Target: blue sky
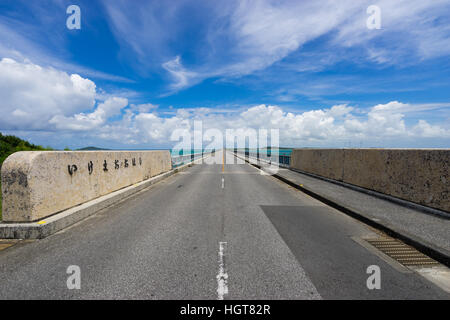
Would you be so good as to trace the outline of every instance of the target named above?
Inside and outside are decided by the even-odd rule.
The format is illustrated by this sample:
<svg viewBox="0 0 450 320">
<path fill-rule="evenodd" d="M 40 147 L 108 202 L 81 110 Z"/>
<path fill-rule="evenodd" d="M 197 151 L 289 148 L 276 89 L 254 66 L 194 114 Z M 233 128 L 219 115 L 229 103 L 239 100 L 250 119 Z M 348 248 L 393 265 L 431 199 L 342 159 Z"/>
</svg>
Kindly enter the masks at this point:
<svg viewBox="0 0 450 320">
<path fill-rule="evenodd" d="M 442 1 L 229 1 L 74 1 L 52 0 L 38 1 L 0 0 L 0 110 L 5 116 L 0 121 L 0 131 L 20 136 L 33 142 L 58 148 L 92 145 L 114 148 L 156 148 L 173 146 L 170 135 L 178 128 L 191 128 L 193 120 L 202 120 L 204 128 L 280 128 L 281 145 L 297 147 L 450 147 L 450 1 Z M 66 27 L 67 7 L 73 3 L 81 8 L 81 30 L 70 30 Z M 366 11 L 371 4 L 380 7 L 381 29 L 367 29 L 366 22 L 369 16 Z"/>
</svg>

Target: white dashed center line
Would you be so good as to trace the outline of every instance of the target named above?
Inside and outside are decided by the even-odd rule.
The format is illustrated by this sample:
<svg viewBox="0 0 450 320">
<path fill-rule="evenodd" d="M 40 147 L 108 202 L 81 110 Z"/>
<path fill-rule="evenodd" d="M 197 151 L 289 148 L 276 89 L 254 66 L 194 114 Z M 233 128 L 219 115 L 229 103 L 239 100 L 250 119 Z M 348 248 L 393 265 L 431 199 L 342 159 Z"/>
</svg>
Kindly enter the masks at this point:
<svg viewBox="0 0 450 320">
<path fill-rule="evenodd" d="M 225 264 L 224 254 L 227 243 L 228 242 L 219 242 L 219 253 L 218 251 L 219 259 L 219 271 L 217 277 L 216 275 L 217 280 L 218 288 L 217 287 L 218 300 L 223 300 L 225 295 L 229 294 L 228 293 L 228 285 L 227 287 L 228 274 L 226 273 Z"/>
</svg>

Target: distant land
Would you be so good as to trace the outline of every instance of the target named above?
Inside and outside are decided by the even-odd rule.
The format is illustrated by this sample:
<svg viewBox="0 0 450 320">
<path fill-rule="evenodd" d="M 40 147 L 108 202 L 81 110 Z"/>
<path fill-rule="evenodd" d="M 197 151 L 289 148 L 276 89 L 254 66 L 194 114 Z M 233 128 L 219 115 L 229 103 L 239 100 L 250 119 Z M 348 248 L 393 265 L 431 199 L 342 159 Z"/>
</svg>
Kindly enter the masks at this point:
<svg viewBox="0 0 450 320">
<path fill-rule="evenodd" d="M 88 146 L 88 147 L 81 148 L 79 149 L 75 149 L 78 151 L 88 151 L 103 150 L 109 150 L 111 149 L 101 148 L 100 148 L 92 146 Z"/>
</svg>

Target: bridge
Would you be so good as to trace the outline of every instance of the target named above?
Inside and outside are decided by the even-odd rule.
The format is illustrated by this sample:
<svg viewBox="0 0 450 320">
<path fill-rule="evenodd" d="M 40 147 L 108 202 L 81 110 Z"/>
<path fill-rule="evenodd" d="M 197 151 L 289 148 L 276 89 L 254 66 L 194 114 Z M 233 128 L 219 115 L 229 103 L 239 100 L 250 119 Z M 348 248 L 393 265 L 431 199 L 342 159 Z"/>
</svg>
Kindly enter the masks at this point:
<svg viewBox="0 0 450 320">
<path fill-rule="evenodd" d="M 291 154 L 227 149 L 173 157 L 167 151 L 135 152 L 78 152 L 18 153 L 6 160 L 2 168 L 3 220 L 0 227 L 0 299 L 450 299 L 450 274 L 449 270 L 450 234 L 448 187 L 449 150 L 371 150 L 367 149 L 293 150 Z M 72 269 L 80 276 L 77 288 L 70 288 Z"/>
</svg>

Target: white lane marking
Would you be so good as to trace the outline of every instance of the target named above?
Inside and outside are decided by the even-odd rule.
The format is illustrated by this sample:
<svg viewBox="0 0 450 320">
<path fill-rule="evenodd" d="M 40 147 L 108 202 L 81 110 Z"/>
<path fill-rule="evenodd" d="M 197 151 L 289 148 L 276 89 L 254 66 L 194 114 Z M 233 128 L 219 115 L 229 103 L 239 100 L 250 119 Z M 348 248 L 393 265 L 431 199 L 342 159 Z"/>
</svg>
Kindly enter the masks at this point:
<svg viewBox="0 0 450 320">
<path fill-rule="evenodd" d="M 224 177 L 222 177 L 222 190 L 224 187 Z"/>
<path fill-rule="evenodd" d="M 226 273 L 224 261 L 224 253 L 227 242 L 219 242 L 219 253 L 218 251 L 219 259 L 219 271 L 217 276 L 216 277 L 218 285 L 217 292 L 218 296 L 218 300 L 223 300 L 225 295 L 229 294 L 228 293 L 228 285 L 227 287 L 228 274 Z"/>
</svg>

